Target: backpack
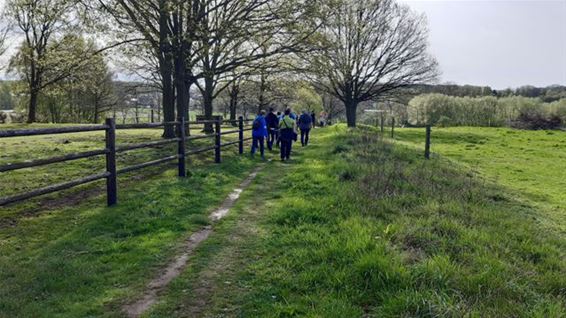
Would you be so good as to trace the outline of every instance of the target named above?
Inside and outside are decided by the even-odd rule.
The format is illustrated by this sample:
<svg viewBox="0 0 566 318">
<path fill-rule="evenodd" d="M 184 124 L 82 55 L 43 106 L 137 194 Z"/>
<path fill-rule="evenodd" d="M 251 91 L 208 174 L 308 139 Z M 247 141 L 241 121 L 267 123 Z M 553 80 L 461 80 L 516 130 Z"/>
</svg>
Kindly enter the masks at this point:
<svg viewBox="0 0 566 318">
<path fill-rule="evenodd" d="M 255 130 L 259 130 L 261 128 L 261 124 L 260 120 L 256 119 L 255 119 L 252 125 L 252 129 Z"/>
</svg>

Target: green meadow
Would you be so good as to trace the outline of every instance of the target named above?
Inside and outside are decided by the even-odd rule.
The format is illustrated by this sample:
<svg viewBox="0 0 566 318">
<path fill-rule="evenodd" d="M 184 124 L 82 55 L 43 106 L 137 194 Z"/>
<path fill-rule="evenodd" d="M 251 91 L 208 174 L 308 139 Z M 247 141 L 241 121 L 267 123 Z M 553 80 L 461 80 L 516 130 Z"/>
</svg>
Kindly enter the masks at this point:
<svg viewBox="0 0 566 318">
<path fill-rule="evenodd" d="M 560 231 L 563 236 L 566 232 L 566 131 L 531 131 L 502 128 L 454 127 L 452 128 L 433 128 L 431 136 L 431 151 L 435 154 L 452 160 L 467 167 L 487 181 L 498 184 L 510 190 L 514 198 L 526 204 L 533 205 L 544 212 L 539 220 L 547 226 L 555 228 Z M 424 148 L 424 129 L 398 129 L 396 136 L 397 140 L 420 149 Z"/>
<path fill-rule="evenodd" d="M 488 180 L 464 164 L 438 156 L 429 161 L 423 160 L 422 151 L 387 139 L 383 140 L 371 129 L 348 130 L 344 125 L 314 131 L 312 146 L 296 150 L 293 163 L 268 166 L 238 204 L 233 212 L 199 250 L 192 264 L 180 278 L 175 281 L 161 302 L 146 317 L 508 317 L 563 317 L 566 313 L 565 301 L 566 271 L 564 238 L 547 226 L 548 211 L 528 203 L 527 199 L 508 187 Z"/>
<path fill-rule="evenodd" d="M 208 224 L 207 216 L 255 166 L 264 165 L 262 170 L 225 219 L 214 225 L 214 231 L 196 250 L 184 272 L 171 283 L 144 317 L 562 317 L 566 316 L 566 243 L 563 233 L 563 194 L 558 188 L 563 182 L 560 158 L 564 158 L 563 132 L 530 132 L 501 129 L 445 128 L 433 130 L 433 159 L 424 161 L 422 151 L 423 130 L 400 129 L 395 140 L 381 137 L 372 127 L 353 129 L 340 125 L 314 130 L 309 147 L 296 147 L 290 163 L 281 163 L 274 151 L 265 163 L 230 153 L 222 165 L 206 164 L 193 165 L 188 179 L 175 179 L 175 169 L 159 171 L 135 181 L 135 185 L 124 188 L 118 207 L 106 208 L 102 194 L 71 206 L 18 217 L 17 207 L 11 207 L 6 217 L 17 218 L 17 223 L 0 228 L 0 317 L 76 317 L 93 316 L 122 317 L 121 307 L 142 295 L 147 282 L 169 261 L 190 233 Z M 538 175 L 545 164 L 554 171 Z"/>
</svg>

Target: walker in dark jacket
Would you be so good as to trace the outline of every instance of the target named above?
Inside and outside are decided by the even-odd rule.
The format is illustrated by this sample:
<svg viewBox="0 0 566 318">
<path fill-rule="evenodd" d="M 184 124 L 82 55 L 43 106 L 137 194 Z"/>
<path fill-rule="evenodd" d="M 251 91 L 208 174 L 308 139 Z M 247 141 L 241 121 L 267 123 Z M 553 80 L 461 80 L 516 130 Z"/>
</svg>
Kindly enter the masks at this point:
<svg viewBox="0 0 566 318">
<path fill-rule="evenodd" d="M 252 157 L 255 153 L 257 148 L 260 147 L 260 153 L 263 160 L 264 158 L 264 139 L 268 136 L 268 132 L 267 128 L 266 121 L 263 115 L 264 111 L 263 113 L 258 115 L 254 120 L 254 128 L 257 124 L 259 126 L 255 129 L 252 129 L 252 139 L 253 139 L 251 151 Z"/>
<path fill-rule="evenodd" d="M 269 150 L 272 150 L 273 144 L 277 138 L 279 127 L 279 118 L 274 114 L 272 109 L 270 109 L 270 111 L 265 118 L 267 126 L 268 132 L 268 136 L 267 145 Z"/>
<path fill-rule="evenodd" d="M 312 121 L 312 117 L 305 111 L 299 118 L 299 127 L 301 131 L 301 142 L 302 146 L 304 146 L 308 145 L 309 139 L 309 134 L 313 123 Z"/>
<path fill-rule="evenodd" d="M 296 123 L 289 115 L 290 111 L 288 109 L 285 116 L 279 123 L 280 134 L 281 148 L 281 161 L 289 160 L 293 141 L 294 140 Z"/>
</svg>

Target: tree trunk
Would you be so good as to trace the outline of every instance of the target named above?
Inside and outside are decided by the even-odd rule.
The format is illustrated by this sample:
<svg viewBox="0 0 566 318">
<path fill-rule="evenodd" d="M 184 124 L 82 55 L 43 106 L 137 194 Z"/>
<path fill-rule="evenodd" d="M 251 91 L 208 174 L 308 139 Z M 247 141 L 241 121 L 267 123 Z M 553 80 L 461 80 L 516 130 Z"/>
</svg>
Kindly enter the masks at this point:
<svg viewBox="0 0 566 318">
<path fill-rule="evenodd" d="M 28 114 L 27 123 L 32 123 L 36 122 L 37 104 L 38 98 L 38 94 L 37 90 L 32 89 L 30 92 L 30 96 L 28 108 Z"/>
<path fill-rule="evenodd" d="M 174 88 L 172 84 L 171 71 L 171 63 L 165 62 L 166 66 L 162 69 L 162 82 L 163 118 L 163 122 L 171 122 L 175 121 L 174 96 Z M 170 125 L 165 125 L 164 128 L 163 138 L 175 138 L 175 133 L 174 126 Z"/>
<path fill-rule="evenodd" d="M 234 83 L 231 88 L 230 91 L 230 110 L 229 108 L 230 116 L 230 120 L 236 120 L 238 101 L 239 87 Z M 233 123 L 234 126 L 237 123 Z"/>
<path fill-rule="evenodd" d="M 266 77 L 267 77 L 263 71 L 262 72 L 260 76 L 259 98 L 258 113 L 262 110 L 265 110 L 266 104 L 265 91 L 266 93 Z"/>
<path fill-rule="evenodd" d="M 159 3 L 159 47 L 157 53 L 159 57 L 159 68 L 162 80 L 162 90 L 163 112 L 164 122 L 171 122 L 175 121 L 175 93 L 172 80 L 173 70 L 173 64 L 172 59 L 169 26 L 169 12 L 170 8 L 167 1 L 160 0 Z M 173 125 L 165 125 L 163 136 L 165 138 L 175 138 L 175 130 Z"/>
<path fill-rule="evenodd" d="M 181 117 L 187 116 L 186 112 L 187 102 L 185 79 L 185 73 L 184 58 L 180 52 L 177 52 L 175 59 L 175 86 L 177 95 L 176 96 L 177 118 L 180 122 Z M 185 120 L 189 121 L 187 120 L 189 119 L 185 117 Z"/>
<path fill-rule="evenodd" d="M 94 106 L 94 110 L 93 123 L 96 124 L 99 122 L 99 111 L 98 107 L 99 103 L 98 104 L 98 100 L 95 96 Z"/>
<path fill-rule="evenodd" d="M 211 77 L 205 77 L 205 88 L 203 96 L 204 115 L 206 120 L 212 120 L 213 112 L 213 104 L 214 82 Z M 204 125 L 204 132 L 210 133 L 214 132 L 213 125 L 209 123 Z"/>
<path fill-rule="evenodd" d="M 358 104 L 355 100 L 350 100 L 345 102 L 346 113 L 347 121 L 347 126 L 350 127 L 356 127 L 356 113 Z"/>
<path fill-rule="evenodd" d="M 183 30 L 184 15 L 182 11 L 173 13 L 173 35 L 175 39 L 173 48 L 174 50 L 174 77 L 176 92 L 177 120 L 180 121 L 183 116 L 187 122 L 189 120 L 187 110 L 188 106 L 187 102 L 188 94 L 186 82 L 187 82 L 186 73 L 185 48 L 186 50 L 185 42 L 183 38 Z"/>
</svg>

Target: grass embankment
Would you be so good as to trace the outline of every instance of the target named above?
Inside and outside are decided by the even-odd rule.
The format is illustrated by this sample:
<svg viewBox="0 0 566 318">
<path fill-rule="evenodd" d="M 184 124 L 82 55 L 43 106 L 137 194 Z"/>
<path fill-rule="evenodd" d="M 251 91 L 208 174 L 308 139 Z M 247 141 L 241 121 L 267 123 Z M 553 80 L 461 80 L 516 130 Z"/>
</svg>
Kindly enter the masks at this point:
<svg viewBox="0 0 566 318">
<path fill-rule="evenodd" d="M 549 226 L 557 229 L 566 237 L 566 131 L 531 131 L 502 128 L 456 127 L 453 128 L 433 128 L 432 137 L 432 151 L 436 153 L 464 164 L 492 182 L 503 185 L 514 192 L 513 197 L 543 210 L 542 216 L 539 220 Z M 399 129 L 396 134 L 396 138 L 404 143 L 422 148 L 424 141 L 424 129 Z"/>
<path fill-rule="evenodd" d="M 295 160 L 290 164 L 275 163 L 265 169 L 242 197 L 230 216 L 221 222 L 214 233 L 198 250 L 187 271 L 175 281 L 161 303 L 148 313 L 149 317 L 199 316 L 276 317 L 306 316 L 313 317 L 397 317 L 401 316 L 444 317 L 480 316 L 485 317 L 565 317 L 566 284 L 565 241 L 536 220 L 546 213 L 515 198 L 516 193 L 486 181 L 466 168 L 441 158 L 424 161 L 421 152 L 398 144 L 382 143 L 374 133 L 359 131 L 349 132 L 342 126 L 315 130 L 311 147 L 295 150 Z"/>
<path fill-rule="evenodd" d="M 46 206 L 44 198 L 0 208 L 0 219 L 12 221 L 0 223 L 0 317 L 54 317 L 121 316 L 120 305 L 140 295 L 146 284 L 175 251 L 184 238 L 208 222 L 208 212 L 221 203 L 225 196 L 247 175 L 254 163 L 244 157 L 236 156 L 237 146 L 223 149 L 223 164 L 201 164 L 212 162 L 213 152 L 193 158 L 188 168 L 190 176 L 185 179 L 176 178 L 176 168 L 167 165 L 126 175 L 119 180 L 119 204 L 111 208 L 106 208 L 104 191 L 96 192 L 85 200 L 76 200 L 77 196 L 92 188 L 104 188 L 103 182 L 55 194 L 46 197 L 58 201 L 57 208 Z M 84 151 L 103 147 L 103 133 L 81 133 L 80 134 L 0 139 L 2 149 L 0 163 L 47 157 L 64 153 Z M 1 195 L 47 185 L 53 182 L 65 181 L 104 168 L 104 160 L 100 159 L 71 161 L 58 167 L 49 166 L 2 174 Z M 175 153 L 175 145 L 155 149 L 137 150 L 119 157 L 119 165 L 124 166 Z M 118 131 L 118 143 L 141 142 L 160 138 L 159 130 Z M 32 214 L 26 213 L 31 209 L 36 211 Z"/>
</svg>

